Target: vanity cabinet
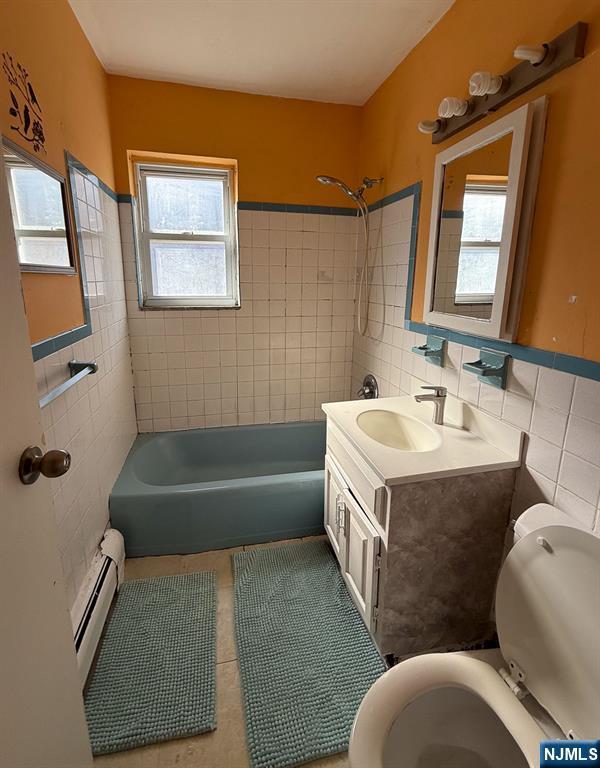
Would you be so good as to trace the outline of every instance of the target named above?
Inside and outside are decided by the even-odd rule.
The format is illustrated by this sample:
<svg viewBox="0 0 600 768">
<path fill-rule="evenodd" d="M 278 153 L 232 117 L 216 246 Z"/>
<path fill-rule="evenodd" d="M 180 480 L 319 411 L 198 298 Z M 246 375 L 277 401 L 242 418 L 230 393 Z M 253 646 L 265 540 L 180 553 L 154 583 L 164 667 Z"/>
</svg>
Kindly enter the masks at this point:
<svg viewBox="0 0 600 768">
<path fill-rule="evenodd" d="M 376 618 L 374 613 L 377 597 L 377 575 L 380 557 L 380 536 L 351 491 L 334 459 L 328 454 L 325 464 L 325 528 L 333 550 L 338 560 L 345 583 L 367 627 L 373 631 Z"/>
<path fill-rule="evenodd" d="M 491 615 L 496 578 L 500 566 L 509 516 L 516 469 L 512 468 L 426 479 L 390 485 L 379 479 L 360 453 L 332 422 L 328 421 L 325 469 L 325 529 L 349 592 L 382 654 L 398 658 L 433 650 L 451 650 L 472 646 L 490 638 L 494 628 Z"/>
</svg>

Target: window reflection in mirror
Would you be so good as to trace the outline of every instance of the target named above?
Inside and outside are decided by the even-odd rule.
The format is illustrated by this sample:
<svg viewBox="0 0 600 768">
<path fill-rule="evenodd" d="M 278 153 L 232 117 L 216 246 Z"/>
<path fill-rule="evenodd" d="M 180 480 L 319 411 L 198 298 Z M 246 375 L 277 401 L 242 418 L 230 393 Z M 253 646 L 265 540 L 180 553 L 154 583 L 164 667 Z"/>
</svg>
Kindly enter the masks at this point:
<svg viewBox="0 0 600 768">
<path fill-rule="evenodd" d="M 433 305 L 435 311 L 486 320 L 491 317 L 504 221 L 512 137 L 512 132 L 472 152 L 456 158 L 444 166 L 443 194 L 439 221 Z"/>
<path fill-rule="evenodd" d="M 74 273 L 67 222 L 64 180 L 50 168 L 34 162 L 5 138 L 2 146 L 19 261 L 23 271 Z"/>
</svg>

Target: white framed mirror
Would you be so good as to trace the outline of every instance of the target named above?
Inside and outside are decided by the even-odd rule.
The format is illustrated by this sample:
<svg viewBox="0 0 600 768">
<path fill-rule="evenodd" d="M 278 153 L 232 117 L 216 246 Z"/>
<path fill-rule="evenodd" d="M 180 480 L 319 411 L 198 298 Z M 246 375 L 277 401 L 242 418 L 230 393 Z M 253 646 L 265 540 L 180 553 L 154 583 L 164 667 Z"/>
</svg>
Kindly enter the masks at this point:
<svg viewBox="0 0 600 768">
<path fill-rule="evenodd" d="M 516 332 L 541 156 L 547 99 L 543 97 L 514 111 L 436 155 L 424 309 L 424 322 L 478 336 L 513 340 Z"/>
</svg>

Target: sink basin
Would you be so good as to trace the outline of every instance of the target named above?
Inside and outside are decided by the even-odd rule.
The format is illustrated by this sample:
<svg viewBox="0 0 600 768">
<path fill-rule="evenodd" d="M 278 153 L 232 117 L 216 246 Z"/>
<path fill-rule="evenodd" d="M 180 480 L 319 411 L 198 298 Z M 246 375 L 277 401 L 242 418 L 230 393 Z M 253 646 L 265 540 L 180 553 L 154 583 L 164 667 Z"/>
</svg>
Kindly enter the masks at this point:
<svg viewBox="0 0 600 768">
<path fill-rule="evenodd" d="M 359 427 L 365 434 L 383 445 L 404 451 L 417 452 L 424 452 L 433 450 L 440 446 L 441 439 L 438 433 L 418 420 L 390 410 L 376 409 L 366 411 L 359 414 L 356 420 Z"/>
</svg>

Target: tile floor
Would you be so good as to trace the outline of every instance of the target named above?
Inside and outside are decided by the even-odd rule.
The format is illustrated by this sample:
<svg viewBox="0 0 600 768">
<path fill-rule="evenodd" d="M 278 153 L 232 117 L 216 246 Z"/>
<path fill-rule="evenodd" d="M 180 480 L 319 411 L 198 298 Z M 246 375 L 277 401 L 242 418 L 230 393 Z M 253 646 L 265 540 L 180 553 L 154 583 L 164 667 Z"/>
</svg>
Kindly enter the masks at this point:
<svg viewBox="0 0 600 768">
<path fill-rule="evenodd" d="M 95 768 L 250 768 L 246 746 L 244 716 L 242 704 L 234 629 L 233 606 L 233 574 L 231 566 L 231 554 L 246 549 L 277 545 L 284 542 L 275 543 L 182 556 L 169 556 L 128 559 L 126 563 L 126 580 L 209 570 L 216 570 L 218 582 L 217 659 L 217 727 L 215 731 L 188 738 L 165 742 L 124 752 L 98 757 L 94 761 Z M 349 768 L 346 753 L 306 764 L 309 768 Z"/>
</svg>

